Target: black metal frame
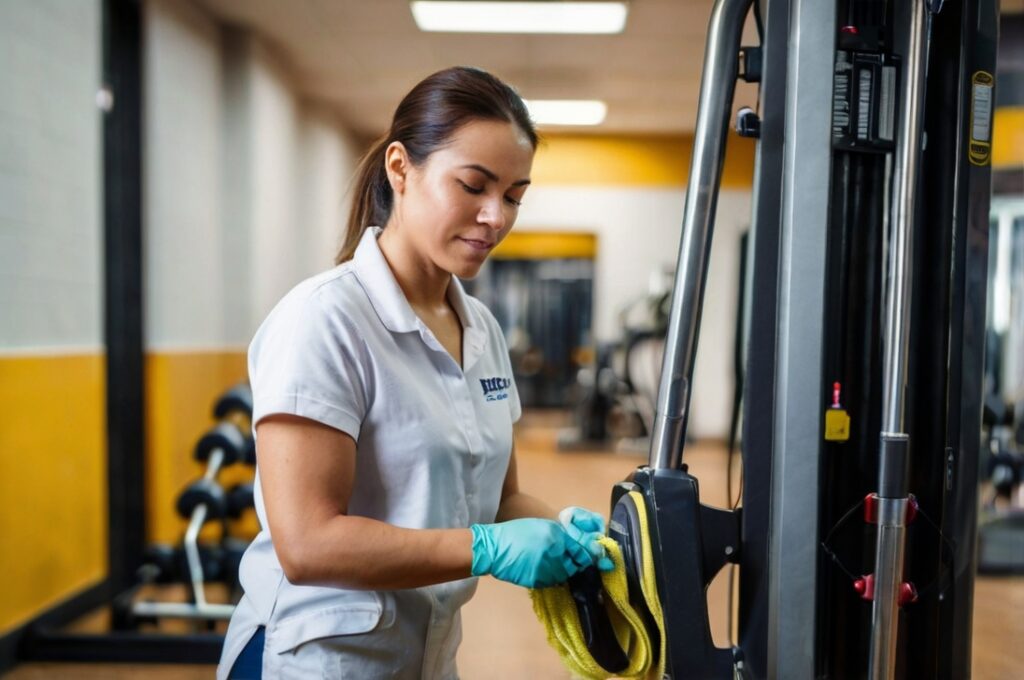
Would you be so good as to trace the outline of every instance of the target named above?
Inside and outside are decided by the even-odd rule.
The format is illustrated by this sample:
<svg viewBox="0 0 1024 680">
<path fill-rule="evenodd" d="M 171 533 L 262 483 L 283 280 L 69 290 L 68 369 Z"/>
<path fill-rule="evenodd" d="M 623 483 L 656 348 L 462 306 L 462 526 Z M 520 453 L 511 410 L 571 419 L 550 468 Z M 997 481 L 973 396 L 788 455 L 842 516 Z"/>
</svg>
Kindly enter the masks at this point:
<svg viewBox="0 0 1024 680">
<path fill-rule="evenodd" d="M 768 549 L 775 411 L 774 392 L 776 365 L 776 323 L 778 299 L 781 205 L 788 41 L 789 26 L 789 0 L 772 0 L 764 3 L 765 38 L 761 90 L 778 94 L 770 99 L 761 98 L 761 134 L 758 143 L 754 211 L 751 233 L 752 240 L 749 335 L 746 357 L 743 400 L 744 408 L 742 444 L 743 474 L 741 536 L 741 567 L 739 571 L 739 646 L 743 651 L 745 664 L 752 677 L 759 678 L 768 676 Z"/>
<path fill-rule="evenodd" d="M 929 141 L 923 156 L 918 229 L 915 234 L 912 332 L 907 392 L 907 427 L 912 439 L 910 491 L 916 495 L 923 513 L 908 529 L 905 578 L 922 589 L 920 600 L 902 608 L 897 676 L 962 678 L 970 675 L 974 555 L 984 340 L 990 166 L 968 162 L 972 73 L 980 69 L 994 74 L 996 13 L 993 0 L 946 2 L 941 13 L 933 16 L 924 124 Z M 878 182 L 884 165 L 878 156 L 837 151 L 830 233 L 831 309 L 827 310 L 826 363 L 829 380 L 843 381 L 845 402 L 854 416 L 850 442 L 824 445 L 822 539 L 877 483 L 876 435 L 880 425 L 880 294 L 884 184 Z M 817 674 L 823 678 L 866 674 L 871 609 L 854 591 L 845 569 L 868 575 L 873 569 L 873 528 L 857 515 L 830 542 L 847 566 L 840 567 L 821 555 L 818 620 L 830 623 L 819 627 Z M 869 267 L 868 276 L 842 282 L 844 272 Z M 892 20 L 896 26 L 904 19 L 897 10 Z"/>
</svg>

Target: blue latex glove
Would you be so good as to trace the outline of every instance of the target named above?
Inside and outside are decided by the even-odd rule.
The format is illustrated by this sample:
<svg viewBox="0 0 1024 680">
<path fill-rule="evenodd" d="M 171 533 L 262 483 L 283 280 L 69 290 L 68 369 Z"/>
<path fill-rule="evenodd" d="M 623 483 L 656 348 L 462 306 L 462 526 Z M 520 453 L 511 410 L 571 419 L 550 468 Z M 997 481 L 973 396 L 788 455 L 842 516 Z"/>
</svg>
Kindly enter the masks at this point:
<svg viewBox="0 0 1024 680">
<path fill-rule="evenodd" d="M 605 534 L 604 517 L 580 507 L 570 506 L 562 510 L 559 514 L 559 520 L 569 536 L 584 546 L 592 559 L 601 571 L 609 571 L 614 569 L 614 565 L 603 546 L 596 540 Z"/>
<path fill-rule="evenodd" d="M 496 578 L 530 588 L 542 588 L 560 584 L 582 569 L 592 564 L 591 558 L 583 546 L 571 539 L 560 524 L 551 520 L 528 518 L 493 524 L 475 524 L 470 527 L 473 535 L 472 550 L 473 554 L 472 575 L 477 576 L 489 574 Z"/>
</svg>

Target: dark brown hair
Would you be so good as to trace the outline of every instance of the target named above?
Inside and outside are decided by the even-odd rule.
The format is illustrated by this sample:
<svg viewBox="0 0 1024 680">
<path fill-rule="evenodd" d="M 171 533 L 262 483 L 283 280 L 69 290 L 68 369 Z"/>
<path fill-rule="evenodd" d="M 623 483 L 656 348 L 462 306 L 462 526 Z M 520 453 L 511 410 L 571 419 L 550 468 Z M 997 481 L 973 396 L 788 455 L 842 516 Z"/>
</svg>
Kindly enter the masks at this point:
<svg viewBox="0 0 1024 680">
<path fill-rule="evenodd" d="M 461 126 L 476 120 L 498 120 L 516 124 L 527 136 L 535 150 L 538 143 L 538 137 L 523 100 L 509 85 L 483 70 L 470 67 L 453 67 L 430 75 L 414 87 L 398 105 L 388 132 L 376 141 L 360 162 L 355 177 L 353 200 L 344 241 L 335 259 L 336 265 L 351 259 L 366 228 L 372 225 L 384 226 L 391 213 L 393 198 L 384 163 L 386 150 L 391 143 L 397 141 L 403 144 L 413 164 L 419 166 L 435 151 L 444 147 Z"/>
</svg>

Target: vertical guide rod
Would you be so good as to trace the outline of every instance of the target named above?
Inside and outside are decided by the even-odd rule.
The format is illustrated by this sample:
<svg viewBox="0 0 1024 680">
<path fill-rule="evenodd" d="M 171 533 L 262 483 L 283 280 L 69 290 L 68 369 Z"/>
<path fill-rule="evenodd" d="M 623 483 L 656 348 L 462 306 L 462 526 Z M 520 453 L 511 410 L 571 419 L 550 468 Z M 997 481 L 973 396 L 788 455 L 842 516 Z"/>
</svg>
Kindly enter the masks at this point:
<svg viewBox="0 0 1024 680">
<path fill-rule="evenodd" d="M 889 252 L 883 375 L 883 407 L 879 454 L 879 504 L 869 669 L 871 680 L 891 680 L 895 673 L 899 610 L 898 596 L 903 574 L 905 542 L 905 521 L 908 498 L 908 465 L 909 439 L 904 423 L 909 328 L 914 212 L 920 155 L 927 45 L 926 36 L 926 0 L 911 0 L 910 23 L 901 100 L 900 133 L 897 144 L 894 188 L 892 241 Z"/>
<path fill-rule="evenodd" d="M 717 0 L 712 11 L 705 54 L 691 167 L 685 202 L 682 234 L 651 444 L 649 464 L 653 469 L 678 468 L 681 462 L 682 444 L 685 435 L 708 258 L 735 84 L 743 24 L 752 0 Z"/>
</svg>

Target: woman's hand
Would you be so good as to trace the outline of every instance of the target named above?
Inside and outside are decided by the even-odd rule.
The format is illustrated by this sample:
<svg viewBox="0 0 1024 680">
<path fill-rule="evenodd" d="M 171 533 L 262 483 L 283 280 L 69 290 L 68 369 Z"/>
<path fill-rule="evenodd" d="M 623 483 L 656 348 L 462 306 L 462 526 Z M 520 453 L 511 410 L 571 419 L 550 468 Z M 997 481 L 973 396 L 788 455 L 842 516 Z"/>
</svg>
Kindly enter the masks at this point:
<svg viewBox="0 0 1024 680">
<path fill-rule="evenodd" d="M 552 520 L 525 518 L 500 523 L 472 525 L 472 574 L 476 576 L 490 574 L 496 578 L 530 588 L 542 588 L 560 584 L 593 562 L 584 546 L 572 539 L 562 526 Z"/>
<path fill-rule="evenodd" d="M 563 509 L 559 514 L 559 521 L 569 536 L 584 547 L 600 570 L 607 571 L 614 569 L 614 563 L 607 555 L 606 551 L 597 539 L 605 534 L 605 525 L 603 516 L 580 507 L 572 506 Z"/>
</svg>

